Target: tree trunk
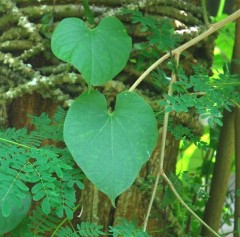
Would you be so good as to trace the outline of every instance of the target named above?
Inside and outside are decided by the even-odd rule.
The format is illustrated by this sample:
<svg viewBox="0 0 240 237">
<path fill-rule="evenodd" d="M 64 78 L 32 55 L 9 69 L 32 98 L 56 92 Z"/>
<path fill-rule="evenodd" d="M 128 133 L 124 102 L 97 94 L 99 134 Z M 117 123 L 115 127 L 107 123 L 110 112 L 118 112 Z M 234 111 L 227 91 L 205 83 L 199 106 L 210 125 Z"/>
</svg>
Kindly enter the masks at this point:
<svg viewBox="0 0 240 237">
<path fill-rule="evenodd" d="M 236 108 L 233 112 L 229 112 L 225 111 L 223 120 L 224 124 L 221 129 L 214 170 L 211 186 L 210 197 L 207 203 L 204 215 L 204 219 L 208 225 L 212 227 L 216 232 L 220 228 L 221 218 L 221 213 L 226 199 L 226 195 L 231 171 L 232 164 L 232 160 L 234 153 L 234 149 L 235 147 L 236 162 L 235 160 L 236 174 L 236 191 L 239 187 L 239 169 L 240 165 L 239 150 L 239 108 Z M 240 35 L 240 20 L 237 18 L 235 28 L 235 40 L 232 58 L 231 67 L 231 74 L 240 74 L 239 60 L 240 50 L 240 43 L 239 39 Z M 235 226 L 234 228 L 236 232 L 234 236 L 238 237 L 237 230 L 237 221 L 239 217 L 240 213 L 240 203 L 239 198 L 236 194 L 235 201 Z M 203 236 L 213 236 L 209 231 L 203 228 L 202 232 Z M 239 0 L 235 2 L 238 10 L 240 6 L 240 2 Z"/>
<path fill-rule="evenodd" d="M 240 193 L 239 195 L 240 189 L 240 110 L 239 108 L 235 108 L 235 124 L 234 122 L 235 128 L 235 203 L 234 224 L 234 237 L 239 237 L 239 231 L 240 213 Z M 239 64 L 240 56 L 240 19 L 236 19 L 235 32 L 235 41 L 234 45 L 231 69 L 232 69 L 232 73 L 237 74 L 240 76 L 240 68 Z M 240 9 L 240 0 L 235 0 L 235 5 L 236 9 Z"/>
<path fill-rule="evenodd" d="M 234 150 L 234 113 L 226 111 L 225 110 L 223 120 L 223 126 L 221 129 L 218 146 L 217 150 L 216 161 L 214 168 L 210 191 L 210 197 L 208 201 L 206 206 L 203 220 L 212 228 L 217 232 L 220 226 L 221 215 L 224 203 L 226 198 L 226 194 L 231 171 L 233 154 Z M 214 236 L 210 231 L 203 227 L 202 236 L 210 237 Z"/>
<path fill-rule="evenodd" d="M 44 0 L 40 1 L 24 0 L 1 0 L 0 7 L 0 95 L 1 113 L 4 114 L 1 124 L 19 128 L 25 126 L 31 128 L 27 114 L 39 115 L 43 111 L 53 115 L 57 106 L 61 105 L 67 108 L 70 102 L 87 88 L 81 77 L 74 69 L 66 70 L 66 65 L 55 58 L 51 53 L 49 35 L 56 22 L 66 17 L 85 17 L 82 3 L 76 0 Z M 134 185 L 117 199 L 116 210 L 112 206 L 107 197 L 96 189 L 90 182 L 86 181 L 86 187 L 79 199 L 83 213 L 78 221 L 92 221 L 105 226 L 117 224 L 118 218 L 137 219 L 137 224 L 142 225 L 148 205 L 151 188 L 142 192 L 143 183 L 148 182 L 148 175 L 156 177 L 159 150 L 158 145 L 149 161 L 143 168 Z M 128 0 L 121 1 L 115 0 L 91 0 L 90 3 L 95 17 L 101 18 L 109 14 L 115 14 L 123 21 L 133 38 L 134 42 L 144 41 L 147 37 L 139 31 L 138 26 L 130 25 L 130 20 L 119 15 L 119 7 L 132 7 L 156 18 L 167 17 L 178 20 L 178 24 L 172 21 L 178 31 L 186 41 L 205 29 L 203 23 L 199 1 L 183 0 L 132 1 Z M 209 68 L 212 61 L 213 41 L 215 36 L 210 36 L 208 40 L 204 40 L 196 46 L 190 48 L 182 66 L 190 73 L 190 64 L 198 62 Z M 126 68 L 117 78 L 125 83 L 113 81 L 103 87 L 103 91 L 109 98 L 126 89 L 137 77 L 142 72 L 133 70 L 130 63 Z M 159 205 L 163 194 L 159 194 L 159 199 L 154 203 L 155 207 L 149 222 L 149 230 L 155 230 L 172 224 L 172 219 L 168 218 L 168 210 L 160 210 Z M 179 142 L 174 139 L 172 135 L 168 134 L 166 152 L 165 173 L 174 172 L 175 168 Z M 159 96 L 153 85 L 144 82 L 140 88 L 145 95 L 151 96 L 153 91 L 155 96 Z M 54 23 L 46 26 L 39 20 L 48 13 L 54 14 Z M 145 70 L 153 61 L 149 60 L 141 70 Z M 170 229 L 172 236 L 178 232 Z M 194 26 L 197 32 L 193 31 L 189 26 Z M 169 236 L 168 231 L 160 235 Z M 159 233 L 150 235 L 159 236 Z"/>
<path fill-rule="evenodd" d="M 236 109 L 235 110 L 235 168 L 235 203 L 234 222 L 234 228 L 235 234 L 234 232 L 234 237 L 239 237 L 239 223 L 238 225 L 240 218 L 240 193 L 239 195 L 240 189 L 240 122 L 239 124 L 240 118 L 240 109 L 238 108 Z"/>
</svg>

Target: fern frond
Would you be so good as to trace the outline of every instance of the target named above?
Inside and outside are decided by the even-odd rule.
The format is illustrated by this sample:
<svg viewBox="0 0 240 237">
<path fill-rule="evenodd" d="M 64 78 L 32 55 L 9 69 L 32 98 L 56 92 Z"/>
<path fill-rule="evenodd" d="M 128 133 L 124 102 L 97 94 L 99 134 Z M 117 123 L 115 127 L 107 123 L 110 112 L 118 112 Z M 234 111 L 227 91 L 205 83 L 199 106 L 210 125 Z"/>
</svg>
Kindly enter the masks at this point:
<svg viewBox="0 0 240 237">
<path fill-rule="evenodd" d="M 66 185 L 68 184 L 64 182 L 62 183 L 61 184 L 60 195 L 59 199 L 61 199 L 61 203 L 56 208 L 56 213 L 59 218 L 63 217 L 65 213 L 67 217 L 67 218 L 71 220 L 73 218 L 73 214 L 75 206 L 76 200 L 75 190 L 74 188 L 70 188 Z"/>
<path fill-rule="evenodd" d="M 11 208 L 11 203 L 18 203 L 20 207 L 22 202 L 26 197 L 26 194 L 28 194 L 29 189 L 25 183 L 21 179 L 21 175 L 23 174 L 23 170 L 29 159 L 27 155 L 21 153 L 25 150 L 21 148 L 17 149 L 9 149 L 9 152 L 6 151 L 4 146 L 4 148 L 0 150 L 1 155 L 6 155 L 6 157 L 2 156 L 1 158 L 0 173 L 0 201 L 2 205 L 2 214 L 6 217 L 12 214 L 15 210 Z"/>
<path fill-rule="evenodd" d="M 105 235 L 105 233 L 101 231 L 103 227 L 94 223 L 86 222 L 81 222 L 80 226 L 78 223 L 77 227 L 78 231 L 75 231 L 73 230 L 69 227 L 63 227 L 57 232 L 57 236 L 60 237 L 97 237 L 104 235 Z"/>
<path fill-rule="evenodd" d="M 57 147 L 54 142 L 63 140 L 62 133 L 62 128 L 66 112 L 60 109 L 52 121 L 45 113 L 38 117 L 32 117 L 36 130 L 29 133 L 26 129 L 9 129 L 5 131 L 0 131 L 0 203 L 4 208 L 4 215 L 7 216 L 13 211 L 8 203 L 20 203 L 19 200 L 24 197 L 25 193 L 30 189 L 34 201 L 36 201 L 36 208 L 31 214 L 29 218 L 30 222 L 29 228 L 31 235 L 28 235 L 28 230 L 23 237 L 31 236 L 38 237 L 42 237 L 54 230 L 64 216 L 68 219 L 72 219 L 74 210 L 76 209 L 76 188 L 83 189 L 84 186 L 82 181 L 85 176 L 77 166 L 67 148 Z M 91 236 L 96 236 L 97 230 L 92 225 L 90 230 Z M 44 139 L 52 140 L 53 144 L 43 146 Z M 78 236 L 78 232 L 68 236 Z"/>
<path fill-rule="evenodd" d="M 114 226 L 110 226 L 110 228 L 109 232 L 112 233 L 113 237 L 128 237 L 132 236 L 139 237 L 149 237 L 149 236 L 146 232 L 142 231 L 142 229 L 136 227 L 135 223 L 133 222 L 128 222 L 127 220 L 123 219 L 119 224 L 119 225 Z"/>
<path fill-rule="evenodd" d="M 63 181 L 67 182 L 67 186 L 70 188 L 73 188 L 74 185 L 77 185 L 78 188 L 82 190 L 83 188 L 84 190 L 84 185 L 82 181 L 85 177 L 83 173 L 82 173 L 80 169 L 75 168 L 71 170 L 70 170 L 64 175 L 63 180 Z"/>
<path fill-rule="evenodd" d="M 80 226 L 79 223 L 77 226 L 80 236 L 87 237 L 97 237 L 105 234 L 105 233 L 101 231 L 103 227 L 103 226 L 95 224 L 96 223 L 85 222 L 81 222 Z"/>
<path fill-rule="evenodd" d="M 65 111 L 60 107 L 58 107 L 53 119 L 50 119 L 48 115 L 45 113 L 43 113 L 39 116 L 33 116 L 29 115 L 29 116 L 32 120 L 33 125 L 35 126 L 35 130 L 30 133 L 32 134 L 36 134 L 41 137 L 41 140 L 49 139 L 50 140 L 59 141 L 63 141 L 63 128 L 64 120 L 66 116 L 66 111 Z"/>
<path fill-rule="evenodd" d="M 61 222 L 61 219 L 52 214 L 46 215 L 43 211 L 38 205 L 30 217 L 29 216 L 30 221 L 28 226 L 31 231 L 33 237 L 34 236 L 38 236 L 40 235 L 41 237 L 45 236 L 47 232 L 51 232 L 51 231 L 55 230 L 56 226 Z"/>
<path fill-rule="evenodd" d="M 14 212 L 11 207 L 11 203 L 17 203 L 21 206 L 21 200 L 26 198 L 26 193 L 29 189 L 28 188 L 21 180 L 17 179 L 18 173 L 18 172 L 6 167 L 3 169 L 1 166 L 0 171 L 0 181 L 1 179 L 0 186 L 0 201 L 2 208 L 2 212 L 3 216 L 7 217 L 13 212 Z"/>
<path fill-rule="evenodd" d="M 80 236 L 76 233 L 78 232 L 74 232 L 70 227 L 63 227 L 58 231 L 57 236 L 58 237 L 78 237 Z"/>
<path fill-rule="evenodd" d="M 7 146 L 9 147 L 11 144 L 7 142 L 8 140 L 14 142 L 18 143 L 17 142 L 21 141 L 21 144 L 24 144 L 25 146 L 32 147 L 38 147 L 41 143 L 42 139 L 37 135 L 39 134 L 29 134 L 26 128 L 19 129 L 17 130 L 14 128 L 10 128 L 3 131 L 4 130 L 0 130 L 0 147 Z"/>
<path fill-rule="evenodd" d="M 53 122 L 54 123 L 59 124 L 63 124 L 65 120 L 66 114 L 67 116 L 67 111 L 65 111 L 62 107 L 58 107 L 54 115 Z"/>
</svg>

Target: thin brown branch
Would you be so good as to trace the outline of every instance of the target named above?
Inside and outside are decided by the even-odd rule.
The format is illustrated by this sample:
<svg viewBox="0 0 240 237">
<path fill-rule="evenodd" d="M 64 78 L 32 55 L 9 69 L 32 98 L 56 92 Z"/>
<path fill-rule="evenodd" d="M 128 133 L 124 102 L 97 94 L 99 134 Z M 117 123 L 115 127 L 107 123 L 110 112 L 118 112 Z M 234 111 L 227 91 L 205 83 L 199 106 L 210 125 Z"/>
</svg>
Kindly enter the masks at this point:
<svg viewBox="0 0 240 237">
<path fill-rule="evenodd" d="M 145 220 L 144 221 L 143 231 L 146 231 L 148 221 L 152 207 L 153 202 L 157 191 L 157 187 L 159 182 L 160 177 L 163 173 L 163 167 L 165 152 L 166 141 L 167 131 L 168 126 L 169 112 L 167 112 L 165 111 L 164 115 L 164 119 L 163 126 L 161 132 L 162 134 L 160 151 L 159 166 L 159 168 L 155 182 L 151 198 L 149 204 Z M 175 71 L 173 71 L 172 76 L 172 78 L 169 86 L 168 95 L 172 95 L 172 88 L 173 84 L 176 80 L 176 75 Z M 180 54 L 177 54 L 173 56 L 175 56 L 176 66 L 178 65 L 179 59 Z"/>
<path fill-rule="evenodd" d="M 212 25 L 211 26 L 211 27 L 201 34 L 189 41 L 175 49 L 172 52 L 173 55 L 180 54 L 187 49 L 192 46 L 196 44 L 200 41 L 204 39 L 210 35 L 217 31 L 224 26 L 230 22 L 234 21 L 235 20 L 239 17 L 240 17 L 240 10 L 237 11 L 229 16 L 223 20 L 219 22 Z M 159 59 L 148 68 L 136 81 L 131 87 L 129 90 L 129 91 L 133 91 L 149 74 L 163 62 L 170 57 L 170 53 L 168 53 Z"/>
<path fill-rule="evenodd" d="M 163 124 L 161 149 L 160 158 L 160 164 L 159 171 L 157 175 L 152 194 L 151 198 L 144 223 L 143 230 L 146 231 L 149 218 L 153 202 L 155 197 L 160 176 L 162 176 L 168 184 L 176 197 L 185 208 L 211 233 L 215 236 L 221 236 L 209 226 L 200 218 L 196 215 L 194 211 L 190 208 L 188 206 L 183 200 L 177 192 L 175 188 L 171 182 L 165 174 L 163 170 L 164 157 L 165 153 L 165 144 L 168 124 L 169 112 L 165 112 L 164 119 L 164 124 Z M 200 41 L 213 33 L 228 23 L 237 19 L 240 15 L 240 9 L 225 19 L 213 25 L 207 30 L 198 36 L 169 53 L 166 54 L 149 67 L 137 80 L 128 91 L 133 91 L 147 75 L 165 60 L 172 55 L 176 58 L 177 65 L 178 63 L 179 57 L 182 52 L 193 45 L 194 45 Z M 168 95 L 172 95 L 172 86 L 176 79 L 176 75 L 173 71 L 171 82 L 169 88 Z"/>
<path fill-rule="evenodd" d="M 168 184 L 172 191 L 175 196 L 182 205 L 186 208 L 189 213 L 193 216 L 206 228 L 215 236 L 220 237 L 220 235 L 216 232 L 209 226 L 194 212 L 184 201 L 176 190 L 174 186 L 170 180 L 168 178 L 165 173 L 161 173 L 163 174 L 161 175 L 166 182 Z"/>
</svg>

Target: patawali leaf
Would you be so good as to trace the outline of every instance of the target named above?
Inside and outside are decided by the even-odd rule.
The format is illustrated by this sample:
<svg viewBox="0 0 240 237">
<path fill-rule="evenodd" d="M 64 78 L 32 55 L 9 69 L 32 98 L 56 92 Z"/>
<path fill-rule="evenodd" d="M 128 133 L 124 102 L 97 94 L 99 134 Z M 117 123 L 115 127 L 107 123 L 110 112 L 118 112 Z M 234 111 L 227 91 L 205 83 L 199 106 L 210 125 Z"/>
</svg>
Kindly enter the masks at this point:
<svg viewBox="0 0 240 237">
<path fill-rule="evenodd" d="M 76 162 L 90 180 L 103 192 L 108 195 L 114 205 L 115 198 L 131 186 L 138 174 L 142 166 L 149 158 L 156 144 L 158 131 L 155 116 L 150 106 L 139 96 L 133 92 L 122 92 L 117 96 L 115 108 L 114 112 L 108 111 L 105 97 L 100 92 L 92 91 L 89 93 L 84 93 L 73 103 L 68 112 L 64 126 L 64 139 L 72 155 Z"/>
<path fill-rule="evenodd" d="M 92 29 L 88 27 L 86 23 L 80 19 L 76 18 L 67 18 L 61 21 L 56 28 L 52 36 L 51 45 L 52 50 L 56 57 L 75 66 L 82 74 L 83 77 L 89 85 L 101 85 L 112 79 L 125 67 L 131 51 L 132 43 L 131 38 L 127 33 L 125 28 L 121 21 L 114 17 L 106 17 L 101 21 L 97 27 Z"/>
</svg>

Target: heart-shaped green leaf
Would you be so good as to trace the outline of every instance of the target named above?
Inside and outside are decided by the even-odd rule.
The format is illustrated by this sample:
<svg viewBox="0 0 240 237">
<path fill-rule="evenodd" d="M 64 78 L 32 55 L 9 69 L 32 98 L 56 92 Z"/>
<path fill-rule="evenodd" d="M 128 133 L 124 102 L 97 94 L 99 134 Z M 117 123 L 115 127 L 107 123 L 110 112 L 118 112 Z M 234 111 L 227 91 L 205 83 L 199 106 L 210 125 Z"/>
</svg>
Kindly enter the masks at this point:
<svg viewBox="0 0 240 237">
<path fill-rule="evenodd" d="M 131 39 L 128 35 L 124 26 L 117 18 L 111 17 L 107 17 L 102 20 L 96 28 L 92 29 L 88 28 L 85 22 L 77 18 L 67 18 L 61 21 L 56 28 L 52 36 L 51 47 L 54 54 L 60 59 L 73 65 L 81 72 L 83 77 L 89 85 L 100 85 L 110 80 L 114 77 L 123 69 L 127 62 L 131 49 Z"/>
<path fill-rule="evenodd" d="M 68 111 L 64 126 L 64 139 L 72 155 L 76 162 L 90 180 L 96 185 L 98 189 L 108 195 L 113 205 L 117 196 L 123 192 L 131 186 L 138 174 L 142 166 L 149 158 L 156 144 L 158 131 L 155 116 L 150 106 L 139 96 L 133 92 L 122 92 L 117 97 L 114 113 L 107 110 L 107 103 L 105 97 L 100 92 L 92 91 L 89 93 L 82 93 L 72 105 Z"/>
</svg>

